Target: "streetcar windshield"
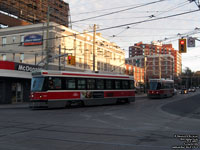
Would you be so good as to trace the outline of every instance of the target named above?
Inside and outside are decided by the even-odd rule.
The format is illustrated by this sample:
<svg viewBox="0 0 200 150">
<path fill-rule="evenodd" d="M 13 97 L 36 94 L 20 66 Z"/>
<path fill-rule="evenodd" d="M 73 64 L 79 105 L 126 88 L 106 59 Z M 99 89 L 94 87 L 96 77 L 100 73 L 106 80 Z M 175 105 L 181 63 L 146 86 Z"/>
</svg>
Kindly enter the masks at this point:
<svg viewBox="0 0 200 150">
<path fill-rule="evenodd" d="M 31 91 L 42 91 L 44 81 L 44 77 L 34 77 L 33 79 L 32 77 L 31 87 Z"/>
<path fill-rule="evenodd" d="M 161 89 L 161 83 L 159 82 L 150 82 L 150 90 L 157 90 Z"/>
</svg>

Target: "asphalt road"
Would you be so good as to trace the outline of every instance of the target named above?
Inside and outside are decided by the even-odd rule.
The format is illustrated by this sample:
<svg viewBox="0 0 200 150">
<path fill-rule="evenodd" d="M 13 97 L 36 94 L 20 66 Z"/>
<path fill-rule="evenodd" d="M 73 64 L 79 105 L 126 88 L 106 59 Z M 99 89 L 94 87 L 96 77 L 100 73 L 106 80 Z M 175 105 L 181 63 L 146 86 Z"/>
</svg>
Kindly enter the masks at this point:
<svg viewBox="0 0 200 150">
<path fill-rule="evenodd" d="M 188 149 L 192 148 L 188 146 L 200 145 L 199 141 L 200 137 L 200 90 L 197 92 L 183 95 L 179 94 L 171 98 L 159 99 L 150 99 L 142 97 L 136 98 L 136 102 L 131 104 L 88 107 L 75 107 L 68 109 L 35 110 L 30 110 L 27 106 L 27 104 L 7 105 L 0 105 L 0 150 L 84 150 L 151 150 Z M 200 150 L 197 146 L 194 150 Z"/>
</svg>

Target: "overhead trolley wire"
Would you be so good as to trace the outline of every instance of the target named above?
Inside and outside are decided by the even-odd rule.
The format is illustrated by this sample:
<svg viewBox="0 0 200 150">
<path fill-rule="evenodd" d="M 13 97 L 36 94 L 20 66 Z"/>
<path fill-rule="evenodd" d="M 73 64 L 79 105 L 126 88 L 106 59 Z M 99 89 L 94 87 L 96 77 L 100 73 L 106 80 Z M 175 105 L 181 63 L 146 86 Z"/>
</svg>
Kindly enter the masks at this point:
<svg viewBox="0 0 200 150">
<path fill-rule="evenodd" d="M 84 21 L 97 18 L 106 16 L 111 15 L 122 12 L 134 9 L 149 5 L 161 2 L 165 1 L 167 0 L 157 0 L 159 1 L 155 1 L 148 3 L 137 6 L 132 7 L 125 9 L 117 11 L 116 11 L 109 13 L 104 14 L 92 17 L 89 17 L 87 18 L 74 21 L 72 21 L 72 23 Z"/>
</svg>

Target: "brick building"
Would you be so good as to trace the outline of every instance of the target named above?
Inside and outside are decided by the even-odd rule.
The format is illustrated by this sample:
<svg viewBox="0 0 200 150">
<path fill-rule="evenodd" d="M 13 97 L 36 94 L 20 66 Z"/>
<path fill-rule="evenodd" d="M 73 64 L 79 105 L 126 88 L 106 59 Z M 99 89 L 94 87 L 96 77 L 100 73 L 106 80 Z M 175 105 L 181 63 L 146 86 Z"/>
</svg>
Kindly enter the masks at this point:
<svg viewBox="0 0 200 150">
<path fill-rule="evenodd" d="M 172 47 L 172 44 L 163 44 L 157 43 L 145 44 L 141 42 L 134 44 L 134 46 L 130 46 L 129 49 L 129 57 L 130 58 L 126 59 L 126 63 L 134 65 L 140 67 L 144 67 L 144 59 L 145 55 L 147 58 L 147 78 L 150 77 L 156 77 L 157 79 L 157 76 L 159 68 L 159 60 L 160 58 L 161 72 L 161 77 L 164 78 L 172 78 L 173 76 L 177 77 L 181 74 L 182 70 L 182 58 L 180 53 Z M 148 63 L 149 64 L 151 65 L 148 66 Z"/>
<path fill-rule="evenodd" d="M 138 67 L 132 65 L 126 64 L 125 67 L 125 71 L 126 75 L 133 76 L 135 82 L 135 86 L 139 86 L 140 84 L 144 84 L 144 68 Z"/>
</svg>

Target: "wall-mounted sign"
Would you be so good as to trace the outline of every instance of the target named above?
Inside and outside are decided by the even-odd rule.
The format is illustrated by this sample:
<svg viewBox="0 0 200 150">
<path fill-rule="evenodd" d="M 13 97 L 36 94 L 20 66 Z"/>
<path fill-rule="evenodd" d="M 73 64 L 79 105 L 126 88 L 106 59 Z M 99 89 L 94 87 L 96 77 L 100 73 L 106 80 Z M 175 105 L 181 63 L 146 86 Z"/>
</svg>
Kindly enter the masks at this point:
<svg viewBox="0 0 200 150">
<path fill-rule="evenodd" d="M 38 45 L 42 45 L 43 43 L 43 39 L 42 35 L 36 34 L 30 34 L 32 35 L 28 35 L 24 37 L 24 46 Z"/>
<path fill-rule="evenodd" d="M 17 63 L 15 63 L 15 70 L 28 72 L 32 72 L 40 69 L 42 68 L 37 66 L 32 65 Z"/>
</svg>

